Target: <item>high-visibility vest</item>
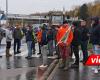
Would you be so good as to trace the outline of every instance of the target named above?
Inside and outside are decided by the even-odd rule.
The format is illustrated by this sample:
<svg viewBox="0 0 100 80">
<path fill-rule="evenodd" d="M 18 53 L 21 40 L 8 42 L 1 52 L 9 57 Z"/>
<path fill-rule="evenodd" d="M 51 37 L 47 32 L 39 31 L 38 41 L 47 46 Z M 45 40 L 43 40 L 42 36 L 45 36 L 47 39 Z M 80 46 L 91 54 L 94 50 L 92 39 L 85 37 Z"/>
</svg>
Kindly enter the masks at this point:
<svg viewBox="0 0 100 80">
<path fill-rule="evenodd" d="M 57 42 L 59 43 L 59 45 L 62 44 L 63 42 L 60 42 L 63 36 L 64 36 L 67 30 L 69 29 L 69 26 L 67 24 L 66 27 L 61 26 L 58 30 L 58 32 L 57 31 L 56 40 L 57 40 Z M 67 41 L 65 42 L 66 43 L 66 45 L 70 45 L 73 39 L 73 33 L 71 29 L 68 36 L 68 38 Z M 59 42 L 60 42 L 60 43 Z"/>
<path fill-rule="evenodd" d="M 32 30 L 32 38 L 34 42 L 35 39 L 35 34 Z"/>
<path fill-rule="evenodd" d="M 41 42 L 42 35 L 42 31 L 41 30 L 37 32 L 37 38 L 38 42 Z"/>
</svg>

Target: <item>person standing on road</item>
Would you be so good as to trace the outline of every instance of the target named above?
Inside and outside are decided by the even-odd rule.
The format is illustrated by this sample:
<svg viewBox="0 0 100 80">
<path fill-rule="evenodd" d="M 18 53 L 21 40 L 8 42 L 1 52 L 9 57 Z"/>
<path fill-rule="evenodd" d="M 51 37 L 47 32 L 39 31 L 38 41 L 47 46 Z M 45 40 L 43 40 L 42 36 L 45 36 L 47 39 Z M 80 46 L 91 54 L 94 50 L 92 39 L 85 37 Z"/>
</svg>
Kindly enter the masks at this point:
<svg viewBox="0 0 100 80">
<path fill-rule="evenodd" d="M 14 53 L 15 55 L 22 52 L 20 50 L 21 44 L 21 40 L 23 36 L 24 35 L 22 30 L 21 29 L 19 25 L 16 25 L 16 26 L 13 32 L 14 44 Z M 16 48 L 17 46 L 17 50 L 16 52 Z"/>
<path fill-rule="evenodd" d="M 32 36 L 33 38 L 32 43 L 31 47 L 32 45 L 32 51 L 34 55 L 36 50 L 35 48 L 35 44 L 37 41 L 35 33 L 33 29 L 32 30 Z"/>
<path fill-rule="evenodd" d="M 3 31 L 2 27 L 1 29 L 2 26 L 0 24 L 0 49 L 1 47 L 1 42 L 4 36 Z M 2 58 L 1 54 L 0 57 L 1 58 Z"/>
<path fill-rule="evenodd" d="M 92 20 L 92 28 L 90 34 L 91 32 L 90 37 L 90 39 L 93 46 L 93 51 L 95 55 L 100 55 L 100 28 L 99 17 L 93 17 Z M 99 71 L 100 66 L 96 66 L 94 69 L 94 73 L 98 73 Z"/>
<path fill-rule="evenodd" d="M 57 41 L 56 36 L 59 29 L 59 26 L 56 26 L 53 32 L 53 37 L 55 44 L 55 48 L 57 57 L 57 59 L 60 59 L 60 55 L 59 46 L 56 46 L 57 45 Z"/>
<path fill-rule="evenodd" d="M 8 57 L 12 56 L 10 53 L 11 44 L 12 38 L 12 31 L 10 26 L 7 26 L 6 35 L 6 57 Z"/>
<path fill-rule="evenodd" d="M 53 33 L 51 28 L 49 28 L 47 36 L 48 43 L 48 47 L 49 51 L 48 56 L 53 56 Z"/>
<path fill-rule="evenodd" d="M 3 36 L 3 29 L 1 28 L 2 26 L 0 24 L 0 45 L 1 47 L 1 42 L 3 38 L 4 34 Z"/>
<path fill-rule="evenodd" d="M 59 68 L 64 68 L 62 69 L 67 70 L 69 67 L 69 57 L 70 51 L 69 51 L 70 49 L 70 45 L 73 39 L 73 31 L 72 33 L 71 29 L 67 23 L 67 21 L 64 21 L 63 24 L 59 29 L 57 33 L 56 39 L 57 37 L 57 43 L 59 47 L 60 54 L 61 56 L 62 62 L 61 63 L 63 64 L 60 64 Z M 62 37 L 65 37 L 66 32 L 68 34 L 67 37 L 67 38 L 66 42 L 61 41 Z"/>
<path fill-rule="evenodd" d="M 78 69 L 79 65 L 79 37 L 80 37 L 79 33 L 80 35 L 79 30 L 78 22 L 73 22 L 73 28 L 72 26 L 73 33 L 73 37 L 74 35 L 71 45 L 71 50 L 72 48 L 71 52 L 72 50 L 71 54 L 72 52 L 71 56 L 71 58 L 74 52 L 75 58 L 75 63 L 70 66 L 73 68 L 77 67 Z"/>
<path fill-rule="evenodd" d="M 41 32 L 42 36 L 41 37 L 41 52 L 43 59 L 43 64 L 39 67 L 47 67 L 47 56 L 48 52 L 47 48 L 48 50 L 48 46 L 47 33 L 47 28 L 44 26 L 43 25 Z"/>
<path fill-rule="evenodd" d="M 87 48 L 89 37 L 89 31 L 86 25 L 86 21 L 84 20 L 82 20 L 79 28 L 80 37 L 79 35 L 80 40 L 79 38 L 80 45 L 83 53 L 83 61 L 81 62 L 85 63 L 87 60 L 88 56 L 88 52 Z"/>
<path fill-rule="evenodd" d="M 26 59 L 32 59 L 32 42 L 34 42 L 34 33 L 31 26 L 28 26 L 28 29 L 26 35 L 26 40 L 28 52 L 28 57 L 27 55 Z"/>
<path fill-rule="evenodd" d="M 41 55 L 41 43 L 42 31 L 40 28 L 37 32 L 37 38 L 39 49 L 39 53 L 37 54 Z"/>
</svg>

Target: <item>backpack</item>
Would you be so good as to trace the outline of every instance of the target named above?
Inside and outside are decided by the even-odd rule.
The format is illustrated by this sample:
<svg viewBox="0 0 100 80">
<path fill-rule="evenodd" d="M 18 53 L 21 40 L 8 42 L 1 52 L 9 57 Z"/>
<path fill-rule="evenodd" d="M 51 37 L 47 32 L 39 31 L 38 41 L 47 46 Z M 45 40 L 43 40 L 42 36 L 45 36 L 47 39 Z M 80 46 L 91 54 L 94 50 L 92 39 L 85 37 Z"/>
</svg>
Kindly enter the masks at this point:
<svg viewBox="0 0 100 80">
<path fill-rule="evenodd" d="M 33 42 L 37 43 L 37 40 L 34 32 L 32 30 L 32 38 Z"/>
<path fill-rule="evenodd" d="M 47 31 L 42 31 L 42 36 L 41 43 L 42 45 L 46 45 L 48 43 L 47 36 Z"/>
</svg>

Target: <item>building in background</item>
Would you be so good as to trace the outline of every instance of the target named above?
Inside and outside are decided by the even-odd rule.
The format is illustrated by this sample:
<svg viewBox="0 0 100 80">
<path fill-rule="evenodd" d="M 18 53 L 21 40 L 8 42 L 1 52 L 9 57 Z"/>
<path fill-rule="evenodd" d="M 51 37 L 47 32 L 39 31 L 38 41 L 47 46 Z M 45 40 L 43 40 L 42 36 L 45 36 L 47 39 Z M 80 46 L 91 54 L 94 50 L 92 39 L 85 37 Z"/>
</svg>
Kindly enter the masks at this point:
<svg viewBox="0 0 100 80">
<path fill-rule="evenodd" d="M 63 12 L 64 11 L 48 11 L 50 12 L 42 13 L 36 13 L 28 15 L 22 14 L 8 14 L 7 17 L 9 25 L 12 25 L 21 24 L 19 25 L 24 26 L 28 24 L 33 24 L 31 25 L 35 24 L 33 25 L 39 25 L 45 23 L 50 25 L 48 26 L 55 25 L 59 25 L 63 23 L 63 17 L 65 17 L 65 19 L 67 19 L 67 15 L 64 15 Z M 3 11 L 3 14 L 5 17 L 4 13 Z"/>
</svg>

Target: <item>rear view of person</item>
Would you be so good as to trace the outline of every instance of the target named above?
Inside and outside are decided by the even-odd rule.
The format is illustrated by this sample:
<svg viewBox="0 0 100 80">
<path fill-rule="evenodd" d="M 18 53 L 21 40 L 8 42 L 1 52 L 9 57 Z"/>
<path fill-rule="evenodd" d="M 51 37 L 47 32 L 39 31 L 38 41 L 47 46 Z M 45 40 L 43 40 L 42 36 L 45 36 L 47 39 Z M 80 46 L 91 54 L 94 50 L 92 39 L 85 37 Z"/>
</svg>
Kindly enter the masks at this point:
<svg viewBox="0 0 100 80">
<path fill-rule="evenodd" d="M 11 26 L 7 26 L 6 35 L 6 57 L 8 57 L 12 56 L 10 53 L 11 44 L 12 38 L 12 31 L 10 27 Z"/>
<path fill-rule="evenodd" d="M 49 52 L 48 56 L 53 56 L 53 33 L 51 27 L 48 31 L 47 40 L 48 38 L 48 46 Z"/>
</svg>

